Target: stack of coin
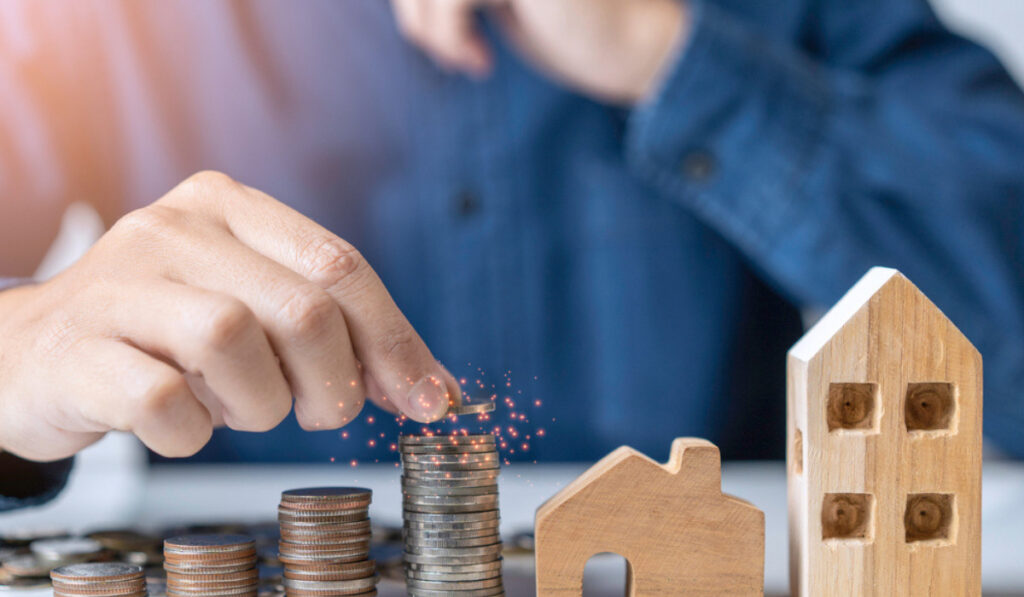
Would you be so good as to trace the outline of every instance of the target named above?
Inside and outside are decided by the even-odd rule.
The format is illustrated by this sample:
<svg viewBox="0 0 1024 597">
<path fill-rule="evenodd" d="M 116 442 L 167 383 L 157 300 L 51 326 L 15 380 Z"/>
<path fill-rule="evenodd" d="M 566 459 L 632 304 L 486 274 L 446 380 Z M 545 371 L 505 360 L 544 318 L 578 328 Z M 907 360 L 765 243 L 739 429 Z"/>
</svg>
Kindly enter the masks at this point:
<svg viewBox="0 0 1024 597">
<path fill-rule="evenodd" d="M 109 562 L 111 563 L 83 563 L 67 565 L 52 570 L 50 574 L 52 581 L 54 597 L 147 597 L 147 588 L 142 568 L 136 565 Z"/>
<path fill-rule="evenodd" d="M 288 597 L 306 597 L 363 596 L 376 595 L 377 576 L 374 561 L 369 559 L 371 527 L 368 511 L 372 496 L 371 489 L 347 487 L 321 487 L 283 491 L 278 511 L 280 529 L 279 558 L 283 565 L 284 587 Z"/>
<path fill-rule="evenodd" d="M 502 596 L 504 592 L 501 574 L 502 546 L 499 533 L 498 478 L 500 464 L 493 434 L 461 436 L 425 436 L 405 435 L 399 438 L 403 472 L 402 476 L 406 583 L 408 594 L 414 596 L 460 595 L 477 597 Z"/>
<path fill-rule="evenodd" d="M 258 583 L 257 556 L 254 542 L 249 536 L 228 534 L 224 535 L 187 535 L 167 539 L 164 543 L 164 567 L 166 571 L 166 594 L 170 597 L 219 597 L 228 596 L 237 597 L 256 596 Z"/>
</svg>

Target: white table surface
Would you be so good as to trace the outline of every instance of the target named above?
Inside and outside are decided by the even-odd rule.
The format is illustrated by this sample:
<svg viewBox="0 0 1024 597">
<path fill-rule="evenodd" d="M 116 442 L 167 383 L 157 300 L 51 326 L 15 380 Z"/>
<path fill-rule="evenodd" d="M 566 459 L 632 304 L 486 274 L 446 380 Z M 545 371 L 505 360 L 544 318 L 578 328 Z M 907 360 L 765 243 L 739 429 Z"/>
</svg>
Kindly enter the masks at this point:
<svg viewBox="0 0 1024 597">
<path fill-rule="evenodd" d="M 398 469 L 390 465 L 307 464 L 297 465 L 167 465 L 147 467 L 138 452 L 103 458 L 84 453 L 66 492 L 48 506 L 0 515 L 0 533 L 17 528 L 65 528 L 75 532 L 113 525 L 163 526 L 169 523 L 194 522 L 273 521 L 281 489 L 318 485 L 360 485 L 375 490 L 371 514 L 376 523 L 401 525 L 401 498 Z M 987 595 L 1024 595 L 1024 552 L 1020 541 L 1024 534 L 1024 465 L 1006 462 L 986 463 L 983 475 L 983 583 Z M 783 596 L 787 591 L 786 470 L 781 462 L 762 463 L 726 463 L 723 469 L 723 490 L 752 502 L 766 513 L 766 594 Z M 503 534 L 532 529 L 535 508 L 585 469 L 584 464 L 548 465 L 514 464 L 503 469 L 500 484 Z M 511 575 L 509 596 L 533 594 L 528 565 L 521 562 L 511 567 L 519 571 Z M 382 586 L 381 595 L 401 595 L 400 585 Z M 608 566 L 600 566 L 595 578 L 610 578 Z M 608 588 L 597 593 L 622 595 L 618 587 Z M 110 442 L 131 442 L 124 438 L 113 438 Z"/>
</svg>

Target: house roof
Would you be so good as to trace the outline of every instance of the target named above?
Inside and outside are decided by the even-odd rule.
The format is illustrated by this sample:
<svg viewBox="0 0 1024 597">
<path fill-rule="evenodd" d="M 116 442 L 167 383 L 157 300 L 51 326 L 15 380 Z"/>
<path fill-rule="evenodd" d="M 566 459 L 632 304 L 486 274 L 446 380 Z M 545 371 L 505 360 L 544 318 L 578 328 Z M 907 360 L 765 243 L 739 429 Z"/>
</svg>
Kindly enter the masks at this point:
<svg viewBox="0 0 1024 597">
<path fill-rule="evenodd" d="M 862 310 L 867 307 L 872 298 L 891 285 L 900 285 L 911 290 L 923 299 L 923 303 L 941 314 L 940 310 L 914 285 L 896 269 L 881 267 L 873 267 L 789 350 L 789 356 L 808 363 Z M 965 343 L 971 344 L 958 328 L 952 326 Z"/>
</svg>

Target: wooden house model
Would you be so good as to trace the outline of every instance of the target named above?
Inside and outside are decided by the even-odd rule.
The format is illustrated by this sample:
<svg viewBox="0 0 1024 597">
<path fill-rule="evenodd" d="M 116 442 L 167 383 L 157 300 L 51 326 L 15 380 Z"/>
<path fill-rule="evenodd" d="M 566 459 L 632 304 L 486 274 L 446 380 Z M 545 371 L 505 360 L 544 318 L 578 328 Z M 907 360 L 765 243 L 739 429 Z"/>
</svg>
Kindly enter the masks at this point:
<svg viewBox="0 0 1024 597">
<path fill-rule="evenodd" d="M 633 597 L 678 595 L 763 596 L 764 554 L 764 514 L 750 503 L 721 493 L 719 451 L 713 444 L 701 439 L 681 438 L 674 441 L 668 463 L 663 465 L 630 448 L 622 446 L 607 456 L 538 508 L 535 526 L 537 597 L 576 597 L 581 595 L 584 566 L 593 555 L 606 552 L 617 553 L 627 559 L 627 594 Z"/>
<path fill-rule="evenodd" d="M 893 269 L 873 268 L 788 352 L 788 471 L 791 592 L 796 597 L 898 597 L 921 596 L 980 597 L 982 418 L 982 366 L 980 354 L 956 327 L 906 278 Z"/>
</svg>

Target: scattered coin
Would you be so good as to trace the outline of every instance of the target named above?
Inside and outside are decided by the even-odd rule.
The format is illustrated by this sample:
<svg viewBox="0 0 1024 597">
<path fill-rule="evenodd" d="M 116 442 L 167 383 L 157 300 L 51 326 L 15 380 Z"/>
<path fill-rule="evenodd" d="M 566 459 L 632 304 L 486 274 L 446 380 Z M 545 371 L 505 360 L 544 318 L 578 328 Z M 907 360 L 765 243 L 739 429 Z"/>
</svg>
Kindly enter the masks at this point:
<svg viewBox="0 0 1024 597">
<path fill-rule="evenodd" d="M 500 523 L 497 480 L 500 464 L 493 434 L 463 436 L 401 436 L 399 442 L 402 463 L 404 560 L 407 593 L 415 597 L 452 596 L 475 597 L 504 595 L 501 569 L 502 549 L 499 533 Z M 465 406 L 491 408 L 477 412 L 493 410 L 493 402 Z"/>
<path fill-rule="evenodd" d="M 372 490 L 352 487 L 316 487 L 283 491 L 278 510 L 280 537 L 278 557 L 283 565 L 283 588 L 287 597 L 322 597 L 375 595 L 379 579 L 374 561 L 369 559 L 369 554 L 372 531 L 368 509 L 372 499 Z"/>
<path fill-rule="evenodd" d="M 41 561 L 51 563 L 59 566 L 71 563 L 87 561 L 102 556 L 104 547 L 96 540 L 85 538 L 63 538 L 61 539 L 47 539 L 34 541 L 29 544 L 30 549 Z"/>
</svg>

